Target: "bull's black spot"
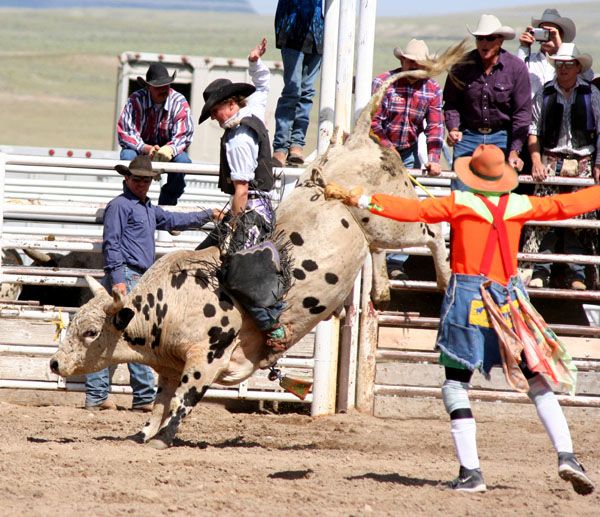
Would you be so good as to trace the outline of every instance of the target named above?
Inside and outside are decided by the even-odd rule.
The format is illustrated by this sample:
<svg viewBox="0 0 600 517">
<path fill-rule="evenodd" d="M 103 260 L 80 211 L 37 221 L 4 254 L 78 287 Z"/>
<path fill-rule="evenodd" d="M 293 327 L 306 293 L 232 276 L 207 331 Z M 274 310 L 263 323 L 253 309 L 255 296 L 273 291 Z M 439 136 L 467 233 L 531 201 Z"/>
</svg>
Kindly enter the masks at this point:
<svg viewBox="0 0 600 517">
<path fill-rule="evenodd" d="M 214 305 L 208 303 L 204 305 L 203 312 L 205 317 L 209 318 L 215 316 L 216 312 L 216 309 Z"/>
<path fill-rule="evenodd" d="M 135 308 L 138 312 L 141 310 L 142 304 L 142 297 L 141 295 L 137 295 L 133 300 L 133 302 L 132 302 Z"/>
<path fill-rule="evenodd" d="M 157 304 L 156 307 L 156 317 L 158 325 L 161 325 L 167 313 L 168 309 L 168 305 L 169 304 L 166 303 L 162 304 Z"/>
<path fill-rule="evenodd" d="M 319 314 L 326 310 L 326 307 L 322 305 L 317 305 L 319 306 L 311 307 L 308 311 L 312 314 Z"/>
<path fill-rule="evenodd" d="M 427 232 L 431 238 L 435 238 L 436 236 L 435 232 L 427 225 L 425 225 Z"/>
<path fill-rule="evenodd" d="M 349 228 L 349 222 L 344 218 L 342 218 L 341 221 L 342 226 L 346 227 L 344 228 Z"/>
<path fill-rule="evenodd" d="M 325 279 L 327 283 L 334 285 L 335 284 L 339 281 L 339 278 L 336 274 L 332 273 L 326 273 L 325 275 Z"/>
<path fill-rule="evenodd" d="M 143 314 L 146 321 L 150 321 L 150 306 L 148 305 L 144 305 L 144 307 L 142 310 L 142 314 Z"/>
<path fill-rule="evenodd" d="M 317 298 L 309 296 L 310 297 L 305 297 L 302 302 L 303 307 L 305 308 L 309 308 L 317 306 L 319 304 L 319 300 Z"/>
<path fill-rule="evenodd" d="M 369 222 L 370 218 L 368 217 L 363 217 L 361 220 L 362 222 L 366 224 L 367 223 Z"/>
<path fill-rule="evenodd" d="M 422 228 L 422 234 L 425 235 L 427 234 L 427 231 L 424 225 Z"/>
<path fill-rule="evenodd" d="M 150 308 L 154 307 L 155 299 L 154 295 L 152 293 L 148 293 L 147 296 L 147 301 L 150 307 Z"/>
<path fill-rule="evenodd" d="M 219 294 L 219 306 L 223 311 L 227 311 L 235 309 L 234 308 L 233 302 L 232 300 L 227 294 L 222 291 Z"/>
<path fill-rule="evenodd" d="M 229 318 L 227 316 L 223 316 L 220 322 L 223 327 L 229 325 Z"/>
<path fill-rule="evenodd" d="M 178 290 L 181 288 L 187 279 L 188 273 L 185 269 L 176 274 L 173 274 L 171 278 L 171 287 L 172 287 Z"/>
<path fill-rule="evenodd" d="M 236 331 L 232 328 L 225 332 L 222 327 L 214 326 L 208 330 L 210 350 L 207 355 L 207 359 L 209 364 L 215 359 L 222 357 L 226 348 L 231 344 L 237 335 Z"/>
<path fill-rule="evenodd" d="M 297 232 L 292 232 L 290 235 L 290 240 L 294 246 L 301 246 L 305 243 L 301 235 Z"/>
<path fill-rule="evenodd" d="M 181 383 L 184 384 L 188 383 L 189 379 L 188 375 L 186 374 L 185 376 L 184 374 L 181 380 Z"/>
<path fill-rule="evenodd" d="M 126 330 L 123 334 L 123 339 L 127 342 L 134 346 L 144 346 L 146 342 L 145 338 L 143 337 L 131 337 Z"/>
<path fill-rule="evenodd" d="M 204 396 L 209 386 L 203 386 L 199 393 L 195 386 L 193 386 L 183 395 L 183 404 L 187 407 L 191 408 L 198 404 Z"/>
<path fill-rule="evenodd" d="M 158 288 L 157 293 L 157 297 L 158 301 L 162 301 L 163 297 L 163 290 L 162 288 Z"/>
<path fill-rule="evenodd" d="M 306 274 L 303 270 L 298 268 L 294 268 L 292 273 L 294 277 L 295 278 L 299 280 L 303 280 L 306 278 Z"/>
<path fill-rule="evenodd" d="M 199 371 L 195 371 L 193 375 L 195 380 L 197 380 L 201 378 L 201 373 Z"/>
<path fill-rule="evenodd" d="M 314 271 L 318 269 L 318 267 L 317 263 L 312 260 L 307 259 L 303 261 L 301 265 L 306 271 L 310 272 Z"/>
<path fill-rule="evenodd" d="M 154 338 L 151 344 L 152 349 L 159 347 L 162 331 L 162 330 L 155 322 L 151 330 L 151 334 Z"/>
<path fill-rule="evenodd" d="M 198 270 L 194 272 L 194 280 L 196 284 L 201 286 L 204 289 L 208 287 L 209 285 L 209 278 L 206 272 Z"/>
</svg>

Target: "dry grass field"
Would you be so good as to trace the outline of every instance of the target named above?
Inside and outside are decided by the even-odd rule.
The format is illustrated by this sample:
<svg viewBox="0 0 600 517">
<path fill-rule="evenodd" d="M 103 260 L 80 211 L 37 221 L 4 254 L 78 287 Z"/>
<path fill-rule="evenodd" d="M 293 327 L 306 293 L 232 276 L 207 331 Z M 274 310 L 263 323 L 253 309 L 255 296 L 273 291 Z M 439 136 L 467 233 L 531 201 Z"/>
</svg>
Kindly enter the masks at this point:
<svg viewBox="0 0 600 517">
<path fill-rule="evenodd" d="M 127 10 L 97 10 L 79 9 L 61 10 L 1 9 L 3 29 L 0 33 L 0 107 L 3 123 L 0 127 L 0 144 L 14 145 L 109 149 L 112 143 L 118 55 L 127 50 L 210 56 L 243 57 L 261 34 L 273 41 L 273 21 L 271 17 L 240 14 Z M 374 74 L 398 65 L 392 54 L 393 46 L 404 45 L 412 36 L 426 39 L 432 51 L 439 51 L 467 35 L 465 24 L 474 26 L 481 12 L 475 10 L 469 15 L 433 16 L 429 18 L 380 18 L 377 23 L 374 62 Z M 578 26 L 578 42 L 582 49 L 596 56 L 596 69 L 600 71 L 600 51 L 596 43 L 600 34 L 600 9 L 592 3 L 558 5 L 562 13 L 573 18 Z M 542 8 L 538 6 L 496 12 L 504 23 L 522 29 L 533 15 L 540 15 Z M 278 61 L 279 51 L 272 44 L 265 58 Z M 313 113 L 309 144 L 316 140 L 316 114 Z M 507 42 L 506 47 L 515 51 L 515 42 Z"/>
</svg>

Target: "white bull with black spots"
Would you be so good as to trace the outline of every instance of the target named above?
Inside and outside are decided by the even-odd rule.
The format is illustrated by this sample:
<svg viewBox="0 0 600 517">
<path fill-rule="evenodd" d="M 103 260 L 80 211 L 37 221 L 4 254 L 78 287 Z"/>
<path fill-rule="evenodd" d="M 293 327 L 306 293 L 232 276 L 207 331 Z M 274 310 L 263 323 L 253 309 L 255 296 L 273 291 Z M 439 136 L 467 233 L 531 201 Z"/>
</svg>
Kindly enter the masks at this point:
<svg viewBox="0 0 600 517">
<path fill-rule="evenodd" d="M 65 376 L 91 372 L 115 363 L 138 362 L 152 366 L 159 374 L 157 399 L 150 419 L 137 436 L 157 449 L 170 446 L 182 420 L 202 398 L 211 383 L 234 385 L 246 379 L 257 369 L 271 364 L 280 356 L 266 346 L 264 337 L 241 307 L 221 290 L 214 276 L 214 266 L 218 261 L 218 249 L 210 248 L 202 251 L 178 251 L 161 258 L 151 267 L 127 297 L 115 294 L 112 299 L 97 282 L 90 279 L 95 295 L 73 318 L 64 340 L 50 362 L 53 372 Z M 324 201 L 323 184 L 332 181 L 344 186 L 364 185 L 369 190 L 416 197 L 398 155 L 382 148 L 369 138 L 370 120 L 380 98 L 376 94 L 361 116 L 354 131 L 343 144 L 332 144 L 326 153 L 307 169 L 290 195 L 282 202 L 277 211 L 277 228 L 285 232 L 292 245 L 294 283 L 286 297 L 287 309 L 280 319 L 291 330 L 293 345 L 341 305 L 348 294 L 369 250 L 404 245 L 428 245 L 434 254 L 440 284 L 449 278 L 445 247 L 439 226 L 422 224 L 402 224 L 383 218 L 368 216 L 339 202 Z M 451 66 L 454 56 L 462 53 L 461 47 L 442 57 L 442 62 Z"/>
</svg>

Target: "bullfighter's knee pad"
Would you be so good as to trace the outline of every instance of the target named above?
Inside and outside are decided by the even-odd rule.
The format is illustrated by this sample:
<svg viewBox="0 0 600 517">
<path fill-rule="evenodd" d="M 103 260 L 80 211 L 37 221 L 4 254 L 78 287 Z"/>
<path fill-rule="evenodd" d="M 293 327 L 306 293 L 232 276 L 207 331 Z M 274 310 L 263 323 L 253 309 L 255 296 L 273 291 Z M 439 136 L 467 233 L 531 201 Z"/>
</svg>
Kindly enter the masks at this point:
<svg viewBox="0 0 600 517">
<path fill-rule="evenodd" d="M 467 410 L 470 412 L 471 407 L 468 392 L 469 385 L 470 384 L 454 380 L 446 380 L 442 387 L 442 399 L 447 413 L 452 417 L 457 410 Z"/>
</svg>

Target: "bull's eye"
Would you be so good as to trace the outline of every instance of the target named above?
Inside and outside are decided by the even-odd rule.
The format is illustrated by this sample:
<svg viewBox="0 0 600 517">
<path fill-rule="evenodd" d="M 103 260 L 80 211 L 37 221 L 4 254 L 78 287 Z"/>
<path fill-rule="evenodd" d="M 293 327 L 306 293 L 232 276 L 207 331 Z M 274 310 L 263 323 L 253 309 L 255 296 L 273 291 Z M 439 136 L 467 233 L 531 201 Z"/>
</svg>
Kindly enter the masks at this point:
<svg viewBox="0 0 600 517">
<path fill-rule="evenodd" d="M 88 330 L 83 333 L 83 337 L 88 338 L 92 338 L 97 336 L 98 334 L 98 332 L 97 331 L 92 329 L 93 330 Z"/>
</svg>

